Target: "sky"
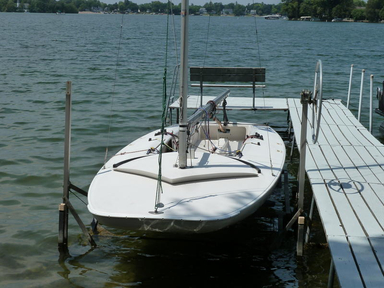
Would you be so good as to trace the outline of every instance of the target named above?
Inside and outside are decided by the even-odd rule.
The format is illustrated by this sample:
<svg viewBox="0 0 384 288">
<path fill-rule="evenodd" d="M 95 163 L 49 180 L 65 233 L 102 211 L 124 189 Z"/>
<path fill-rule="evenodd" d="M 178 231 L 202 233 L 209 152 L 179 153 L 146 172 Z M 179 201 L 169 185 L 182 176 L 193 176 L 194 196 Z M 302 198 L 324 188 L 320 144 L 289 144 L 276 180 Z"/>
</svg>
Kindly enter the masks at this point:
<svg viewBox="0 0 384 288">
<path fill-rule="evenodd" d="M 230 0 L 212 0 L 213 3 L 217 2 L 221 2 L 223 4 L 236 3 L 240 4 L 245 5 L 253 3 L 262 3 L 262 2 L 266 4 L 278 4 L 282 1 L 280 0 Z M 208 2 L 210 1 L 208 0 L 189 0 L 190 4 L 199 5 L 203 5 Z M 149 3 L 155 0 L 130 0 L 136 4 L 140 4 Z M 111 4 L 117 3 L 122 0 L 100 0 L 100 2 Z M 173 3 L 177 5 L 178 4 L 180 3 L 180 0 L 174 0 Z M 168 2 L 165 0 L 159 0 L 157 1 L 164 2 Z"/>
</svg>

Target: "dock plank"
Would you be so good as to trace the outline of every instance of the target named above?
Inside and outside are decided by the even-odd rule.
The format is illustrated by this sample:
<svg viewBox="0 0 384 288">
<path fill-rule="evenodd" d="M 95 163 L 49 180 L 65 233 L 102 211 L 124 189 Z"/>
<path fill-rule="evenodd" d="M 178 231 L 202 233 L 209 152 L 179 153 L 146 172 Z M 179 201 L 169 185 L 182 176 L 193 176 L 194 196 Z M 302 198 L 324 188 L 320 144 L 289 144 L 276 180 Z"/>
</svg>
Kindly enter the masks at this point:
<svg viewBox="0 0 384 288">
<path fill-rule="evenodd" d="M 384 159 L 379 159 L 382 157 L 376 157 L 378 158 L 372 157 L 372 156 L 369 151 L 370 147 L 373 147 L 371 146 L 356 146 L 355 149 L 367 167 L 371 170 L 371 174 L 373 174 L 376 180 L 377 181 L 368 181 L 371 183 L 383 183 L 384 179 L 384 170 L 380 163 L 383 163 L 384 166 L 384 162 L 382 162 Z"/>
<path fill-rule="evenodd" d="M 384 186 L 380 184 L 380 187 L 376 187 L 372 188 L 369 184 L 365 183 L 361 186 L 356 183 L 354 183 L 359 189 L 361 195 L 374 216 L 376 221 L 377 221 L 378 225 L 380 225 L 381 232 L 376 236 L 384 237 L 384 205 L 382 201 L 374 190 L 374 188 L 381 189 L 379 190 L 384 191 Z M 379 227 L 377 232 L 380 232 Z"/>
<path fill-rule="evenodd" d="M 375 253 L 376 256 L 382 272 L 383 272 L 384 268 L 384 238 L 382 237 L 375 237 L 369 239 L 374 253 Z"/>
<path fill-rule="evenodd" d="M 371 143 L 371 145 L 380 146 L 384 145 L 383 144 L 371 134 L 368 130 L 363 127 L 357 129 L 358 131 L 361 135 L 363 137 Z"/>
<path fill-rule="evenodd" d="M 360 270 L 365 283 L 366 287 L 373 287 L 377 288 L 379 287 L 383 287 L 383 274 L 380 268 L 374 253 L 373 253 L 371 245 L 366 237 L 348 237 L 351 244 L 352 249 Z"/>
<path fill-rule="evenodd" d="M 322 134 L 324 138 L 325 138 L 327 143 L 324 143 L 331 146 L 338 145 L 340 145 L 340 143 L 336 136 L 334 134 L 334 129 L 333 129 L 328 125 L 322 125 L 321 128 Z"/>
<path fill-rule="evenodd" d="M 334 146 L 333 149 L 336 155 L 337 155 L 341 162 L 345 171 L 348 175 L 349 179 L 353 179 L 360 182 L 365 182 L 365 180 L 359 171 L 351 160 L 347 154 L 344 149 L 344 148 L 348 146 Z"/>
<path fill-rule="evenodd" d="M 323 179 L 335 179 L 335 175 L 332 170 L 333 169 L 329 169 L 329 165 L 320 147 L 321 146 L 311 144 L 309 149 L 315 163 Z"/>
<path fill-rule="evenodd" d="M 326 155 L 327 161 L 330 168 L 334 173 L 336 177 L 336 179 L 348 179 L 348 175 L 346 172 L 337 155 L 332 148 L 332 146 L 328 145 L 323 145 L 325 146 L 320 146 L 321 150 L 322 150 L 324 155 Z M 337 145 L 333 145 L 334 148 Z"/>
<path fill-rule="evenodd" d="M 384 205 L 384 185 L 382 184 L 369 184 L 372 189 L 379 199 L 382 204 Z"/>
<path fill-rule="evenodd" d="M 363 281 L 361 278 L 360 273 L 356 265 L 355 260 L 353 256 L 352 251 L 347 240 L 346 236 L 336 235 L 330 235 L 327 240 L 328 240 L 329 247 L 332 255 L 332 259 L 334 263 L 338 277 L 339 281 L 341 287 L 355 288 L 364 287 Z"/>
<path fill-rule="evenodd" d="M 355 214 L 355 216 L 367 237 L 375 237 L 383 235 L 383 230 L 369 206 L 362 196 L 363 191 L 365 186 L 368 186 L 368 184 L 363 184 L 354 182 L 350 182 L 342 185 L 342 189 L 346 196 L 351 207 Z M 353 235 L 355 234 L 349 233 L 347 235 Z M 362 236 L 358 234 L 357 236 Z"/>
<path fill-rule="evenodd" d="M 369 166 L 367 166 L 365 162 L 360 155 L 356 150 L 357 149 L 353 146 L 345 146 L 344 149 L 353 164 L 359 171 L 364 179 L 364 180 L 360 182 L 377 183 L 378 183 L 378 179 L 377 178 L 372 172 Z M 365 149 L 359 149 L 361 153 Z"/>
<path fill-rule="evenodd" d="M 345 192 L 345 188 L 348 183 L 342 183 L 342 185 L 333 179 L 327 179 L 327 184 L 329 193 L 331 196 L 333 203 L 337 203 L 337 210 L 342 224 L 345 230 L 346 235 L 352 235 L 356 236 L 365 237 L 366 235 L 358 220 L 355 215 L 355 212 L 349 202 Z"/>
</svg>

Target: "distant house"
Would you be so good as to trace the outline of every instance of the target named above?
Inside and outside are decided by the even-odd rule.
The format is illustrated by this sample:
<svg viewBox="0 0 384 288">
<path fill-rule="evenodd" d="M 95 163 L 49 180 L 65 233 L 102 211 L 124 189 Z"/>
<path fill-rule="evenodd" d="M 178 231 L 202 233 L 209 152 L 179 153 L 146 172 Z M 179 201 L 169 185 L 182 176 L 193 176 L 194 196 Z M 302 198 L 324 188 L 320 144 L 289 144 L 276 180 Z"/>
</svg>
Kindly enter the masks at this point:
<svg viewBox="0 0 384 288">
<path fill-rule="evenodd" d="M 206 8 L 200 8 L 199 10 L 199 14 L 202 15 L 208 14 Z"/>
<path fill-rule="evenodd" d="M 311 18 L 313 17 L 309 16 L 301 16 L 300 19 L 302 21 L 311 21 Z"/>
<path fill-rule="evenodd" d="M 222 15 L 228 15 L 233 14 L 233 9 L 223 9 L 222 11 Z"/>
<path fill-rule="evenodd" d="M 256 15 L 257 14 L 257 10 L 251 10 L 250 13 L 252 15 Z"/>
</svg>

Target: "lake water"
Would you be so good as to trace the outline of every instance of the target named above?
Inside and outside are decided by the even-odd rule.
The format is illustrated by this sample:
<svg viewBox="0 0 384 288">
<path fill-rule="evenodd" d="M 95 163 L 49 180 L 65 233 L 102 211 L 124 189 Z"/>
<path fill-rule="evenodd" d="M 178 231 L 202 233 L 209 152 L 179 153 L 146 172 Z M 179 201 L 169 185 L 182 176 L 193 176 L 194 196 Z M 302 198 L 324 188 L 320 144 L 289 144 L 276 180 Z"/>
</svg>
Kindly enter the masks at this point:
<svg viewBox="0 0 384 288">
<path fill-rule="evenodd" d="M 109 146 L 110 156 L 127 143 L 144 134 L 159 127 L 161 112 L 162 80 L 165 61 L 167 16 L 133 15 L 65 15 L 0 13 L 0 57 L 0 287 L 7 287 L 297 287 L 325 287 L 330 263 L 328 249 L 323 245 L 310 245 L 302 259 L 295 259 L 295 233 L 287 233 L 281 248 L 268 249 L 276 234 L 276 219 L 259 214 L 210 238 L 170 239 L 156 239 L 131 233 L 111 230 L 111 234 L 96 238 L 98 247 L 94 249 L 82 244 L 80 230 L 70 215 L 70 258 L 60 263 L 57 247 L 58 209 L 62 194 L 65 81 L 73 81 L 73 104 L 71 182 L 85 190 L 104 161 L 105 147 Z M 324 98 L 346 98 L 351 64 L 355 65 L 352 92 L 352 112 L 357 113 L 361 69 L 366 69 L 362 123 L 368 125 L 369 74 L 374 74 L 374 89 L 384 80 L 383 43 L 384 25 L 360 23 L 335 23 L 270 21 L 248 17 L 191 17 L 190 66 L 263 66 L 267 68 L 267 88 L 258 94 L 267 97 L 299 97 L 301 89 L 312 89 L 316 59 L 323 60 L 324 82 Z M 286 126 L 286 112 L 257 113 L 246 114 L 234 113 L 229 115 L 230 119 L 266 122 L 282 132 Z M 172 71 L 176 63 L 172 23 L 170 19 L 168 70 Z M 71 200 L 85 223 L 89 224 L 92 218 L 82 201 L 71 195 Z M 263 209 L 268 213 L 278 210 L 283 204 L 282 190 L 277 190 L 272 199 L 276 206 Z M 383 141 L 378 127 L 384 119 L 375 114 L 373 134 Z M 317 223 L 317 230 L 313 241 L 324 243 L 321 232 L 321 224 Z M 175 34 L 179 37 L 179 17 L 175 17 Z M 244 97 L 250 91 L 232 92 Z M 291 169 L 298 169 L 294 162 Z"/>
</svg>

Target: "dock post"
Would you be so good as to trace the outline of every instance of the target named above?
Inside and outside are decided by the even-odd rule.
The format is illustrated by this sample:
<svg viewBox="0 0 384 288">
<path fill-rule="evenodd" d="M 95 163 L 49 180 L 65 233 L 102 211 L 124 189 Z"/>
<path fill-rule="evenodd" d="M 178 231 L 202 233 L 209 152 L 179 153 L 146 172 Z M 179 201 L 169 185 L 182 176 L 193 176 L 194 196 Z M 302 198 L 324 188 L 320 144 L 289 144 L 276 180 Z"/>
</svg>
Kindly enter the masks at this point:
<svg viewBox="0 0 384 288">
<path fill-rule="evenodd" d="M 335 269 L 333 260 L 331 259 L 330 269 L 329 274 L 328 283 L 327 287 L 330 288 L 332 288 L 334 283 Z"/>
<path fill-rule="evenodd" d="M 298 221 L 299 227 L 298 231 L 297 248 L 297 255 L 302 257 L 303 253 L 304 231 L 304 222 L 305 218 L 300 215 L 304 209 L 304 197 L 305 175 L 306 149 L 307 143 L 307 132 L 308 110 L 308 106 L 311 101 L 311 97 L 312 93 L 308 90 L 304 90 L 301 94 L 302 114 L 300 146 L 299 177 L 298 211 L 300 211 Z"/>
<path fill-rule="evenodd" d="M 70 158 L 71 136 L 71 105 L 72 107 L 71 94 L 72 86 L 69 80 L 66 85 L 66 97 L 65 120 L 65 133 L 64 156 L 64 168 L 63 191 L 63 195 L 62 202 L 59 206 L 59 222 L 58 245 L 61 260 L 65 259 L 69 255 L 68 244 L 68 234 L 69 212 L 71 212 L 77 222 L 83 233 L 87 238 L 89 243 L 95 248 L 96 244 L 91 236 L 88 232 L 84 224 L 81 220 L 76 211 L 72 205 L 69 200 L 69 193 L 71 188 L 80 193 L 84 195 L 88 193 L 71 184 L 70 179 Z"/>
<path fill-rule="evenodd" d="M 304 216 L 300 216 L 298 219 L 298 231 L 297 248 L 297 256 L 303 256 L 304 244 L 304 230 L 305 218 Z"/>
<path fill-rule="evenodd" d="M 309 242 L 311 226 L 312 221 L 313 217 L 313 213 L 315 205 L 315 199 L 313 195 L 312 196 L 311 205 L 309 215 L 308 214 L 309 223 L 307 225 L 305 240 L 305 243 L 307 243 Z"/>
<path fill-rule="evenodd" d="M 347 103 L 346 107 L 349 108 L 350 101 L 351 89 L 352 83 L 353 67 L 354 66 L 352 63 L 350 73 L 349 86 L 347 99 Z"/>
<path fill-rule="evenodd" d="M 360 92 L 359 103 L 358 116 L 358 120 L 360 123 L 361 115 L 362 106 L 363 90 L 363 85 L 364 79 L 365 69 L 362 69 L 361 81 Z"/>
<path fill-rule="evenodd" d="M 58 244 L 60 253 L 68 254 L 68 211 L 67 202 L 69 198 L 70 180 L 69 182 L 70 166 L 70 157 L 71 135 L 71 90 L 72 86 L 70 81 L 67 81 L 66 86 L 66 97 L 65 120 L 65 134 L 64 157 L 64 169 L 63 198 L 63 202 L 59 206 L 59 229 Z"/>
<path fill-rule="evenodd" d="M 285 213 L 287 214 L 291 213 L 290 202 L 289 196 L 288 181 L 288 172 L 286 169 L 284 172 L 284 185 L 285 203 Z"/>
<path fill-rule="evenodd" d="M 307 132 L 308 110 L 308 104 L 310 103 L 311 93 L 310 91 L 302 91 L 301 95 L 302 113 L 301 133 L 300 144 L 300 151 L 299 174 L 299 185 L 298 208 L 303 210 L 304 202 L 304 195 L 305 173 L 306 150 L 307 142 Z"/>
<path fill-rule="evenodd" d="M 370 77 L 370 107 L 369 124 L 369 132 L 372 133 L 373 119 L 373 81 L 374 75 L 371 74 Z"/>
</svg>

